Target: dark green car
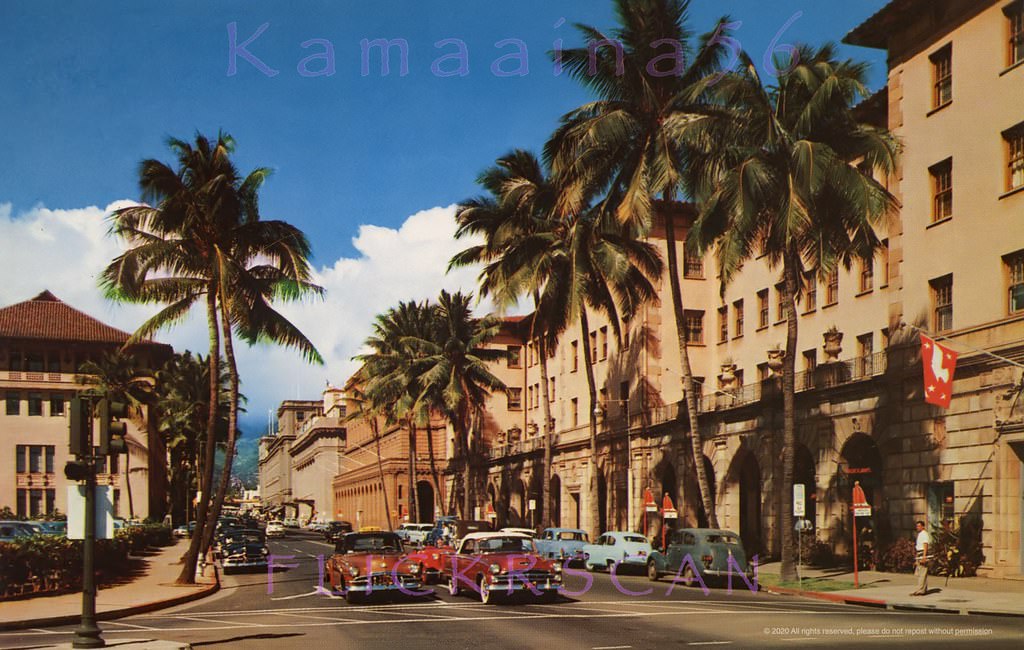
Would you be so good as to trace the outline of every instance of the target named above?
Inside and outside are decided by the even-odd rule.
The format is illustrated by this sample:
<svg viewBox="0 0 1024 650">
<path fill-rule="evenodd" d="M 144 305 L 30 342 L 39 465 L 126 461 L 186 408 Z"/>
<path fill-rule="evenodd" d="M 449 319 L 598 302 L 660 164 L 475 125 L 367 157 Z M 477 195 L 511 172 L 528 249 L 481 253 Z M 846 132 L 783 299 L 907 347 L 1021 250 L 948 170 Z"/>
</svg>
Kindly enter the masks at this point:
<svg viewBox="0 0 1024 650">
<path fill-rule="evenodd" d="M 655 581 L 666 576 L 684 581 L 688 584 L 697 581 L 705 586 L 711 578 L 728 580 L 731 584 L 732 577 L 737 578 L 740 584 L 751 584 L 753 572 L 747 560 L 742 541 L 736 533 L 726 530 L 702 528 L 689 528 L 674 531 L 666 549 L 653 552 L 647 562 L 647 572 L 650 580 Z"/>
</svg>

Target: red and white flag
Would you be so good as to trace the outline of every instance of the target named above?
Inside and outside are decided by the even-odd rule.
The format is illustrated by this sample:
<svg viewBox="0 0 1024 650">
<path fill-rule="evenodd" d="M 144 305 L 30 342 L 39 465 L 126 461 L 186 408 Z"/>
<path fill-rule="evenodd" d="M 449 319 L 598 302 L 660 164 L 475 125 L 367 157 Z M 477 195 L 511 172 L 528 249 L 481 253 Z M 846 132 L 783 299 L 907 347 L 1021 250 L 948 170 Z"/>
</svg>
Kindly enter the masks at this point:
<svg viewBox="0 0 1024 650">
<path fill-rule="evenodd" d="M 958 354 L 953 351 L 938 344 L 926 335 L 921 334 L 921 356 L 923 369 L 925 402 L 945 408 L 950 406 L 954 373 Z"/>
</svg>

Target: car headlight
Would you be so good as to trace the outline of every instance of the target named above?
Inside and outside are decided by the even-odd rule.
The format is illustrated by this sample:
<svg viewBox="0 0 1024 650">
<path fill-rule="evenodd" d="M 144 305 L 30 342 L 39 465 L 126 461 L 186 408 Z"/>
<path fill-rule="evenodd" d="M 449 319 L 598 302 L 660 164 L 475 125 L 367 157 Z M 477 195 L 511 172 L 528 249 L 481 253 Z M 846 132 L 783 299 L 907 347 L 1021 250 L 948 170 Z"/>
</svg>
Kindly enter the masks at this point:
<svg viewBox="0 0 1024 650">
<path fill-rule="evenodd" d="M 495 563 L 491 564 L 489 568 L 491 573 L 494 575 L 500 574 L 501 572 L 501 568 L 499 564 Z"/>
<path fill-rule="evenodd" d="M 267 555 L 268 553 L 268 549 L 264 547 L 264 548 L 261 549 L 261 551 L 263 555 Z"/>
<path fill-rule="evenodd" d="M 359 570 L 356 566 L 351 566 L 349 569 L 349 575 L 353 577 L 357 577 L 359 574 Z"/>
<path fill-rule="evenodd" d="M 419 573 L 421 570 L 421 565 L 418 563 L 412 563 L 409 565 L 409 569 L 410 573 L 415 574 Z"/>
<path fill-rule="evenodd" d="M 439 558 L 439 554 L 435 553 L 431 553 L 433 554 L 431 555 L 433 560 L 438 560 Z"/>
<path fill-rule="evenodd" d="M 564 570 L 563 569 L 562 563 L 558 562 L 554 563 L 552 568 L 555 573 L 560 573 Z"/>
</svg>

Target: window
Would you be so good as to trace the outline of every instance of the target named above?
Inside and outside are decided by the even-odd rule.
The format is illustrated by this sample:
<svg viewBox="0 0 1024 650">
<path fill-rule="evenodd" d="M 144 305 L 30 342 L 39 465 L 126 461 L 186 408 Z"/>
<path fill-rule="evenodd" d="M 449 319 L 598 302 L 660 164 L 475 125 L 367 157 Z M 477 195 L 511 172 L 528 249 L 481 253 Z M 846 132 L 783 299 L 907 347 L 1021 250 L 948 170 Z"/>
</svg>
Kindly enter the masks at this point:
<svg viewBox="0 0 1024 650">
<path fill-rule="evenodd" d="M 889 239 L 886 238 L 881 241 L 881 249 L 880 253 L 881 257 L 882 275 L 880 287 L 884 287 L 887 286 L 890 272 L 890 252 Z"/>
<path fill-rule="evenodd" d="M 527 364 L 529 368 L 536 364 L 536 351 L 534 341 L 527 342 Z"/>
<path fill-rule="evenodd" d="M 303 411 L 297 411 L 296 414 L 296 421 L 299 422 L 303 422 L 305 419 L 305 412 Z"/>
<path fill-rule="evenodd" d="M 780 283 L 775 286 L 776 296 L 776 322 L 778 323 L 786 320 L 785 313 L 785 292 L 783 283 Z"/>
<path fill-rule="evenodd" d="M 757 365 L 757 373 L 758 381 L 762 382 L 770 378 L 770 371 L 767 363 L 762 363 Z"/>
<path fill-rule="evenodd" d="M 1008 66 L 1012 66 L 1024 62 L 1024 2 L 1018 0 L 1005 7 L 1003 11 L 1008 18 L 1009 28 Z"/>
<path fill-rule="evenodd" d="M 30 372 L 42 372 L 44 369 L 44 355 L 40 352 L 33 352 L 25 355 L 26 361 L 26 370 Z"/>
<path fill-rule="evenodd" d="M 39 445 L 32 445 L 28 447 L 29 453 L 29 460 L 28 467 L 30 473 L 43 473 L 43 447 Z"/>
<path fill-rule="evenodd" d="M 734 371 L 735 377 L 735 386 L 738 390 L 744 386 L 744 372 L 741 368 Z"/>
<path fill-rule="evenodd" d="M 521 368 L 521 346 L 511 346 L 507 346 L 507 367 L 512 368 Z"/>
<path fill-rule="evenodd" d="M 51 445 L 47 445 L 44 449 L 45 459 L 45 472 L 50 474 L 54 473 L 55 446 Z"/>
<path fill-rule="evenodd" d="M 19 371 L 23 369 L 23 356 L 20 350 L 11 350 L 9 354 L 9 370 L 14 371 Z"/>
<path fill-rule="evenodd" d="M 601 355 L 600 357 L 602 360 L 607 358 L 608 350 L 608 330 L 607 326 L 602 326 L 599 331 L 599 335 L 600 349 Z"/>
<path fill-rule="evenodd" d="M 741 298 L 733 303 L 734 317 L 734 337 L 742 337 L 744 333 L 744 302 Z"/>
<path fill-rule="evenodd" d="M 15 391 L 8 391 L 6 394 L 6 415 L 10 416 L 13 415 L 20 415 L 20 394 Z"/>
<path fill-rule="evenodd" d="M 805 313 L 814 311 L 816 309 L 817 291 L 817 276 L 813 273 L 808 273 L 805 277 L 805 283 L 806 287 L 804 295 L 804 301 Z"/>
<path fill-rule="evenodd" d="M 935 331 L 946 331 L 953 328 L 953 281 L 952 274 L 944 277 L 930 281 L 933 306 L 933 327 Z"/>
<path fill-rule="evenodd" d="M 932 184 L 933 207 L 932 212 L 932 223 L 952 217 L 953 211 L 952 166 L 952 158 L 949 158 L 929 168 Z"/>
<path fill-rule="evenodd" d="M 839 300 L 839 276 L 837 270 L 833 270 L 828 277 L 827 281 L 826 290 L 825 305 L 829 306 L 837 304 Z"/>
<path fill-rule="evenodd" d="M 579 423 L 578 398 L 572 398 L 570 402 L 571 408 L 571 427 L 577 427 Z"/>
<path fill-rule="evenodd" d="M 1008 313 L 1012 315 L 1024 311 L 1024 251 L 1019 251 L 1009 256 L 1003 258 L 1006 266 L 1008 274 Z"/>
<path fill-rule="evenodd" d="M 880 330 L 881 344 L 883 350 L 887 350 L 890 345 L 890 333 L 888 328 L 884 328 Z"/>
<path fill-rule="evenodd" d="M 622 408 L 626 409 L 626 404 L 628 403 L 630 395 L 629 383 L 628 381 L 620 382 L 619 391 L 619 399 L 622 405 Z"/>
<path fill-rule="evenodd" d="M 16 473 L 22 473 L 26 472 L 27 445 L 16 445 Z"/>
<path fill-rule="evenodd" d="M 60 373 L 61 368 L 59 352 L 55 351 L 50 351 L 47 356 L 47 371 L 51 373 Z"/>
<path fill-rule="evenodd" d="M 684 250 L 684 278 L 691 279 L 704 279 L 704 273 L 703 260 L 699 257 L 693 257 Z"/>
<path fill-rule="evenodd" d="M 693 344 L 703 344 L 704 340 L 703 331 L 703 323 L 704 311 L 686 310 L 684 316 L 686 343 Z"/>
<path fill-rule="evenodd" d="M 930 56 L 933 73 L 933 110 L 949 104 L 952 100 L 952 45 L 948 44 Z"/>
<path fill-rule="evenodd" d="M 804 388 L 809 389 L 814 387 L 814 373 L 817 366 L 816 353 L 816 349 L 811 349 L 802 352 L 805 377 L 804 375 Z"/>
<path fill-rule="evenodd" d="M 758 325 L 759 329 L 767 327 L 769 323 L 768 289 L 765 289 L 758 292 L 757 295 L 759 318 Z"/>
<path fill-rule="evenodd" d="M 599 389 L 598 398 L 598 407 L 603 415 L 607 416 L 608 410 L 609 396 L 607 387 L 603 387 Z"/>
<path fill-rule="evenodd" d="M 512 387 L 508 389 L 507 396 L 507 410 L 522 410 L 522 389 L 518 387 Z"/>
<path fill-rule="evenodd" d="M 51 394 L 49 402 L 50 406 L 50 416 L 63 416 L 65 411 L 65 403 L 63 395 L 59 394 Z"/>
<path fill-rule="evenodd" d="M 541 403 L 541 397 L 542 397 L 540 384 L 536 383 L 534 386 L 534 401 L 533 408 L 539 408 Z"/>
<path fill-rule="evenodd" d="M 929 521 L 940 525 L 949 522 L 953 522 L 955 518 L 954 484 L 950 482 L 937 482 L 929 485 L 927 497 L 928 515 Z"/>
<path fill-rule="evenodd" d="M 1007 153 L 1007 190 L 1009 191 L 1024 187 L 1024 122 L 1002 133 L 1006 143 Z"/>
<path fill-rule="evenodd" d="M 33 393 L 28 393 L 28 416 L 42 416 L 42 408 L 43 398 L 42 393 Z"/>
<path fill-rule="evenodd" d="M 597 332 L 590 332 L 590 340 L 591 360 L 593 361 L 597 359 Z"/>
<path fill-rule="evenodd" d="M 527 387 L 527 409 L 533 409 L 535 405 L 535 389 L 533 385 Z"/>
<path fill-rule="evenodd" d="M 551 403 L 555 402 L 555 377 L 553 376 L 549 378 L 548 384 L 549 398 L 549 402 Z"/>
<path fill-rule="evenodd" d="M 874 266 L 872 257 L 861 261 L 860 280 L 859 289 L 861 293 L 872 291 L 873 287 L 873 268 Z"/>
<path fill-rule="evenodd" d="M 579 341 L 575 340 L 571 342 L 571 372 L 578 372 L 579 345 Z"/>
<path fill-rule="evenodd" d="M 861 376 L 869 376 L 873 374 L 873 333 L 867 333 L 857 337 L 857 342 L 859 363 L 858 364 Z"/>
<path fill-rule="evenodd" d="M 723 306 L 718 309 L 718 320 L 719 334 L 718 343 L 726 343 L 728 339 L 728 306 Z"/>
</svg>

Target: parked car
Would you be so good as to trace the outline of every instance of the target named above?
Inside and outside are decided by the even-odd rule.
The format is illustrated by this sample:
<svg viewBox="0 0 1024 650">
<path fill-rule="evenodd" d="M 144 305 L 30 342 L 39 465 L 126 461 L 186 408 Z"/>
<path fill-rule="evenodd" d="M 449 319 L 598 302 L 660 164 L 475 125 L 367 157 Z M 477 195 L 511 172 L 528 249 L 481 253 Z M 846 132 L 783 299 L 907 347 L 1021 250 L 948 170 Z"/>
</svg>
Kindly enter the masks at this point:
<svg viewBox="0 0 1024 650">
<path fill-rule="evenodd" d="M 267 555 L 269 551 L 266 546 L 261 540 L 262 536 L 247 536 L 242 540 L 220 546 L 222 573 L 227 574 L 240 569 L 265 569 L 268 565 Z"/>
<path fill-rule="evenodd" d="M 640 534 L 626 531 L 609 531 L 602 534 L 594 543 L 584 545 L 582 549 L 585 567 L 591 571 L 601 568 L 611 569 L 622 565 L 640 567 L 646 567 L 648 559 L 653 550 L 649 541 Z"/>
<path fill-rule="evenodd" d="M 276 537 L 284 537 L 286 533 L 285 528 L 281 522 L 275 521 L 270 521 L 265 528 L 265 533 L 267 538 Z"/>
<path fill-rule="evenodd" d="M 25 528 L 17 524 L 22 522 L 4 521 L 0 521 L 0 542 L 14 542 L 20 539 L 26 539 L 32 536 L 32 533 L 28 532 Z"/>
<path fill-rule="evenodd" d="M 24 537 L 30 537 L 37 534 L 41 534 L 41 531 L 34 526 L 29 522 L 17 520 L 4 520 L 0 522 L 0 526 L 2 526 L 9 530 L 15 530 L 20 531 L 20 534 L 11 536 Z"/>
<path fill-rule="evenodd" d="M 440 544 L 444 546 L 443 541 L 446 531 L 446 526 L 454 523 L 458 519 L 453 516 L 441 516 L 436 519 L 432 528 L 428 533 L 424 541 L 425 545 L 435 546 Z"/>
<path fill-rule="evenodd" d="M 176 527 L 173 531 L 173 536 L 180 538 L 185 538 L 190 537 L 194 533 L 196 526 L 196 521 L 192 521 L 185 525 Z"/>
<path fill-rule="evenodd" d="M 351 523 L 344 521 L 332 521 L 328 523 L 326 528 L 323 532 L 326 541 L 330 543 L 335 543 L 345 534 L 353 532 L 353 528 Z"/>
<path fill-rule="evenodd" d="M 301 527 L 298 519 L 294 518 L 286 518 L 282 521 L 282 525 L 286 528 L 293 528 L 297 529 Z"/>
<path fill-rule="evenodd" d="M 420 576 L 422 567 L 419 562 L 407 558 L 401 539 L 392 531 L 346 533 L 336 544 L 334 554 L 325 561 L 324 569 L 332 591 L 344 595 L 348 603 L 353 604 L 365 601 L 375 593 L 387 596 L 432 596 L 432 590 L 423 591 Z"/>
<path fill-rule="evenodd" d="M 665 551 L 654 551 L 648 559 L 647 572 L 649 579 L 655 581 L 665 575 L 679 576 L 686 580 L 688 584 L 698 576 L 706 585 L 709 578 L 724 578 L 730 575 L 752 577 L 752 570 L 747 561 L 742 541 L 736 533 L 719 529 L 693 528 L 674 531 Z"/>
<path fill-rule="evenodd" d="M 537 534 L 536 530 L 528 528 L 518 527 L 505 527 L 501 528 L 499 532 L 506 532 L 517 533 L 525 535 L 532 538 L 536 538 Z"/>
<path fill-rule="evenodd" d="M 549 559 L 557 559 L 565 565 L 575 562 L 580 564 L 584 562 L 583 548 L 590 541 L 587 532 L 581 529 L 561 528 L 546 528 L 535 541 L 539 553 Z"/>
<path fill-rule="evenodd" d="M 451 574 L 448 581 L 449 591 L 453 596 L 472 591 L 479 595 L 481 602 L 488 604 L 506 596 L 520 594 L 541 602 L 551 602 L 556 598 L 562 581 L 562 568 L 560 564 L 546 559 L 538 555 L 533 539 L 525 535 L 503 532 L 475 532 L 466 534 L 461 540 L 456 552 L 452 557 Z"/>
<path fill-rule="evenodd" d="M 433 524 L 409 523 L 404 523 L 399 525 L 395 532 L 406 544 L 422 544 L 428 532 L 433 529 Z"/>
<path fill-rule="evenodd" d="M 42 521 L 38 522 L 42 529 L 42 533 L 47 535 L 62 536 L 66 535 L 67 527 L 67 521 Z"/>
</svg>

